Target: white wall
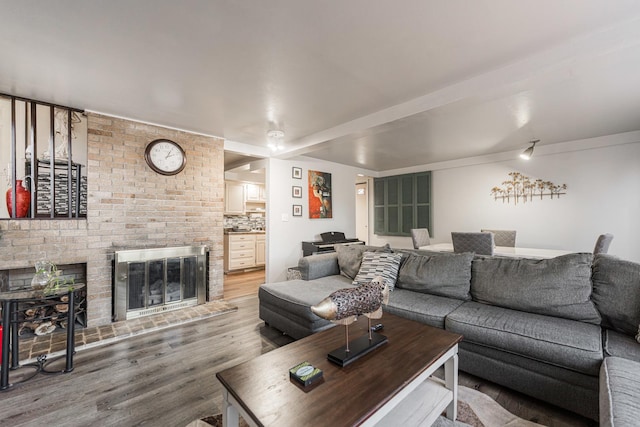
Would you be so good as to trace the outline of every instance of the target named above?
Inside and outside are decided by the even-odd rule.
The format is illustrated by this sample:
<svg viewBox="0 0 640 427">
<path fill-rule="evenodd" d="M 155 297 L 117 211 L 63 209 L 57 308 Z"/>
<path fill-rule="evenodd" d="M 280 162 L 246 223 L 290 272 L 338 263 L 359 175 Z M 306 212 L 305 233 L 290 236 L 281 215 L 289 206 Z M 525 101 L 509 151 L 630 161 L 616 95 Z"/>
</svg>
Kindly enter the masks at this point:
<svg viewBox="0 0 640 427">
<path fill-rule="evenodd" d="M 297 266 L 299 259 L 302 255 L 301 242 L 306 241 L 318 240 L 320 232 L 339 231 L 346 233 L 346 237 L 355 237 L 355 190 L 356 174 L 362 170 L 347 166 L 308 158 L 293 160 L 282 160 L 270 157 L 266 177 L 268 199 L 267 212 L 267 282 L 285 280 L 287 267 Z M 309 219 L 308 214 L 308 170 L 332 173 L 332 191 L 333 219 Z M 292 198 L 292 189 L 294 185 L 303 187 L 303 198 Z M 301 204 L 303 208 L 301 217 L 292 217 L 292 204 Z M 292 179 L 292 170 L 293 166 L 302 168 L 302 179 Z M 287 221 L 283 220 L 282 215 L 289 217 Z"/>
<path fill-rule="evenodd" d="M 434 231 L 430 229 L 433 243 L 450 242 L 450 231 L 478 231 L 482 228 L 517 229 L 517 245 L 524 247 L 555 248 L 579 251 L 592 251 L 598 235 L 607 232 L 615 236 L 608 253 L 633 261 L 640 261 L 640 142 L 636 142 L 575 151 L 546 154 L 537 148 L 531 160 L 525 161 L 515 158 L 473 165 L 440 169 L 433 172 Z M 568 186 L 567 194 L 558 199 L 535 199 L 531 202 L 514 204 L 493 200 L 489 191 L 509 178 L 507 174 L 514 170 L 535 179 L 539 178 Z M 389 242 L 392 247 L 411 247 L 410 237 L 373 236 L 372 243 L 377 245 Z"/>
</svg>

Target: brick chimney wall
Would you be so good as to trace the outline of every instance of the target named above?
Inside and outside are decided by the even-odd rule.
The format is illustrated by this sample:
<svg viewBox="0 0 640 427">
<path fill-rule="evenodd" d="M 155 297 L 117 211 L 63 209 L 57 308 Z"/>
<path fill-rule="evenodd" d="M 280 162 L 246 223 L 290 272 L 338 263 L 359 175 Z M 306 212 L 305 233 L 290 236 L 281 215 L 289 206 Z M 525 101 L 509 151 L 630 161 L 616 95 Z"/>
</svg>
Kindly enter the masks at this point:
<svg viewBox="0 0 640 427">
<path fill-rule="evenodd" d="M 220 299 L 223 293 L 223 237 L 224 153 L 223 140 L 88 112 L 88 160 L 87 171 L 88 197 L 87 218 L 78 220 L 61 219 L 49 220 L 16 220 L 0 221 L 0 265 L 2 270 L 30 267 L 44 255 L 58 265 L 81 263 L 87 263 L 88 320 L 89 327 L 111 323 L 112 271 L 113 254 L 115 250 L 190 245 L 207 245 L 209 249 L 209 300 Z M 171 139 L 181 145 L 187 155 L 187 165 L 181 173 L 171 176 L 158 175 L 148 167 L 144 159 L 144 151 L 148 143 L 159 138 Z"/>
</svg>

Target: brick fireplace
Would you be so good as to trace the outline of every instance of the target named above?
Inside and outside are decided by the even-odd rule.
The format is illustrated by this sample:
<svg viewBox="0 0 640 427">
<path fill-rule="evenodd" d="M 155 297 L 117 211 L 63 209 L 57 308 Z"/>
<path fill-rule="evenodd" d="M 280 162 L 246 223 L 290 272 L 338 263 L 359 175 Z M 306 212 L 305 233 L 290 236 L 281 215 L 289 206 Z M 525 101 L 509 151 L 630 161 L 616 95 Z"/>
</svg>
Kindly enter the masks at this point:
<svg viewBox="0 0 640 427">
<path fill-rule="evenodd" d="M 29 268 L 44 255 L 55 264 L 86 264 L 88 326 L 99 326 L 112 322 L 112 266 L 116 250 L 178 246 L 207 246 L 209 250 L 208 265 L 208 300 L 222 299 L 223 289 L 223 197 L 224 191 L 223 140 L 88 112 L 88 211 L 86 219 L 17 219 L 0 221 L 0 262 L 3 270 Z M 150 169 L 143 160 L 147 143 L 160 138 L 170 139 L 180 144 L 187 154 L 187 165 L 182 172 L 174 176 L 159 175 Z"/>
</svg>

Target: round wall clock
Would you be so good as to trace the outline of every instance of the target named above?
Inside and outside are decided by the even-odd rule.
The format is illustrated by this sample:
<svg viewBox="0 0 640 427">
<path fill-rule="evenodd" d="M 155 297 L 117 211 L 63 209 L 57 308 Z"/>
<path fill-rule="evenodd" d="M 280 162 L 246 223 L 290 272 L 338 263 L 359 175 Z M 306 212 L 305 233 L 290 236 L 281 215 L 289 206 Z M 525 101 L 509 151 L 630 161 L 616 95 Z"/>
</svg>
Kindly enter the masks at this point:
<svg viewBox="0 0 640 427">
<path fill-rule="evenodd" d="M 147 145 L 144 156 L 147 163 L 155 172 L 165 175 L 174 175 L 182 171 L 186 164 L 186 156 L 184 150 L 175 142 L 165 139 L 157 139 Z"/>
</svg>

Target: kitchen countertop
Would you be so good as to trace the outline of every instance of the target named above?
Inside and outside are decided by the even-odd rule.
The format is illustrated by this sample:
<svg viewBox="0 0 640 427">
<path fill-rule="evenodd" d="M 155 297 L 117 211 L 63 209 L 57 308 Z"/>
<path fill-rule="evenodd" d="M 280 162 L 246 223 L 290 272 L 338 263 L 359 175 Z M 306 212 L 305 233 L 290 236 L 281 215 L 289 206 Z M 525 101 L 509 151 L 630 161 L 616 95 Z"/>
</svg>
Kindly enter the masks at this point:
<svg viewBox="0 0 640 427">
<path fill-rule="evenodd" d="M 225 230 L 224 233 L 227 234 L 264 234 L 267 232 L 264 230 L 259 230 L 241 231 Z"/>
</svg>

